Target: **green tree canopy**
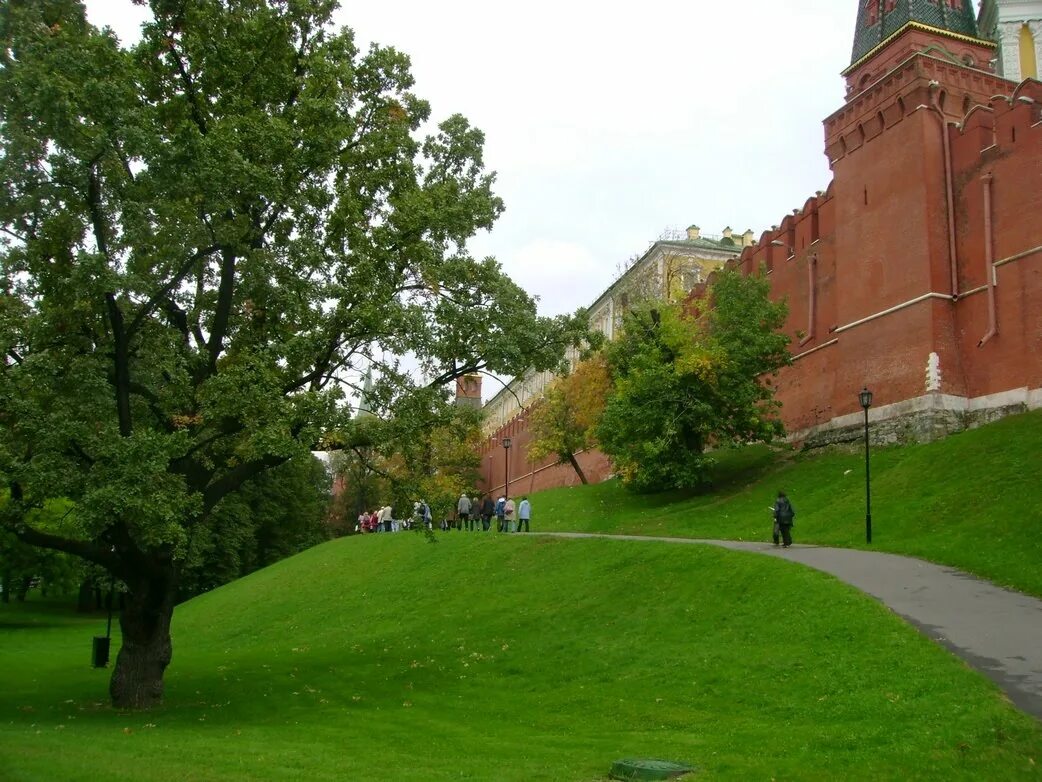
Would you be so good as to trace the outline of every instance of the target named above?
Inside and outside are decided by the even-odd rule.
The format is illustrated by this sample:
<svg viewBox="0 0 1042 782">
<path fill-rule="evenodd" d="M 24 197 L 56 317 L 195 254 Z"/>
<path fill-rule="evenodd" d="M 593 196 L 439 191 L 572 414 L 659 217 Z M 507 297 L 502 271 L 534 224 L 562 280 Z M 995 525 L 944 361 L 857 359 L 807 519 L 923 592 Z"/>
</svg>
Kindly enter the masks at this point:
<svg viewBox="0 0 1042 782">
<path fill-rule="evenodd" d="M 415 356 L 427 382 L 388 370 L 381 381 L 386 399 L 398 401 L 482 369 L 508 374 L 523 366 L 557 367 L 564 349 L 585 335 L 584 318 L 539 318 L 533 300 L 503 274 L 496 261 L 471 259 L 465 245 L 476 231 L 489 228 L 504 208 L 482 163 L 483 135 L 457 115 L 422 136 L 430 106 L 413 93 L 408 57 L 387 47 L 360 52 L 350 31 L 331 28 L 334 0 L 149 0 L 152 17 L 131 49 L 87 23 L 80 0 L 9 0 L 0 16 L 0 166 L 6 186 L 0 196 L 0 352 L 4 357 L 0 379 L 0 471 L 11 488 L 0 522 L 26 542 L 79 555 L 112 571 L 129 588 L 122 621 L 123 641 L 109 686 L 115 705 L 146 708 L 162 699 L 163 673 L 171 658 L 169 626 L 179 574 L 193 530 L 210 525 L 219 502 L 265 471 L 306 453 L 346 422 L 347 372 L 386 354 Z M 34 527 L 27 511 L 57 496 L 76 502 L 76 533 L 59 535 Z"/>
<path fill-rule="evenodd" d="M 698 486 L 712 461 L 706 447 L 761 440 L 769 441 L 783 432 L 768 377 L 789 362 L 788 338 L 778 332 L 786 319 L 787 305 L 770 301 L 768 280 L 731 270 L 718 275 L 710 293 L 710 299 L 687 309 L 677 304 L 647 303 L 625 314 L 622 335 L 607 347 L 606 356 L 615 383 L 597 429 L 597 438 L 626 484 L 641 492 Z"/>
<path fill-rule="evenodd" d="M 576 457 L 577 452 L 597 446 L 596 431 L 612 388 L 612 379 L 603 353 L 596 353 L 578 364 L 572 373 L 555 381 L 532 410 L 530 425 L 533 439 L 528 450 L 528 459 L 537 460 L 553 455 L 561 462 L 569 462 L 584 485 L 588 481 Z"/>
<path fill-rule="evenodd" d="M 331 495 L 331 475 L 321 460 L 310 454 L 296 457 L 247 481 L 238 491 L 227 495 L 215 509 L 208 524 L 196 527 L 188 548 L 181 576 L 180 596 L 184 598 L 222 585 L 328 539 L 331 535 L 327 520 Z"/>
</svg>

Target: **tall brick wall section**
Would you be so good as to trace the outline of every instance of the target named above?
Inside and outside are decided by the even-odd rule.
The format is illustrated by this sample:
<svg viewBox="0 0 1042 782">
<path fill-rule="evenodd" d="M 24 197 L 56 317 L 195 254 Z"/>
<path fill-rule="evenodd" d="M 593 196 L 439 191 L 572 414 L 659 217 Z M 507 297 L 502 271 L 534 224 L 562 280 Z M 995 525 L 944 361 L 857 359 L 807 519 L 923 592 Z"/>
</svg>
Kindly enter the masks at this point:
<svg viewBox="0 0 1042 782">
<path fill-rule="evenodd" d="M 1017 87 L 989 73 L 914 54 L 826 121 L 826 150 L 835 173 L 831 185 L 785 218 L 733 263 L 746 274 L 767 267 L 773 297 L 787 299 L 791 311 L 785 327 L 796 361 L 773 378 L 787 431 L 798 433 L 818 427 L 847 425 L 852 414 L 861 413 L 856 392 L 865 384 L 873 389 L 876 408 L 924 398 L 943 404 L 1000 395 L 993 408 L 1018 389 L 1042 390 L 1042 83 L 1030 80 Z M 524 492 L 579 482 L 570 465 L 529 464 L 525 457 L 529 435 L 523 414 L 482 447 L 485 482 L 497 493 L 502 487 L 503 455 L 499 437 L 512 436 L 511 479 Z M 945 154 L 945 134 L 950 148 L 957 295 L 953 297 Z M 610 466 L 602 454 L 586 453 L 579 456 L 592 482 L 609 476 Z M 986 262 L 985 177 L 991 181 L 991 233 L 993 281 Z M 989 296 L 993 293 L 998 333 L 980 345 L 989 328 Z M 939 377 L 927 374 L 932 353 L 939 358 Z M 705 295 L 705 285 L 692 294 Z"/>
<path fill-rule="evenodd" d="M 550 488 L 579 485 L 581 481 L 571 464 L 556 464 L 552 457 L 534 463 L 528 459 L 527 452 L 532 437 L 528 428 L 527 413 L 523 412 L 481 445 L 480 489 L 496 497 L 503 496 L 505 487 L 505 472 L 509 468 L 509 495 L 515 497 Z M 598 483 L 608 478 L 612 472 L 610 462 L 604 454 L 596 450 L 579 453 L 576 458 L 590 483 Z M 511 438 L 511 446 L 509 450 L 509 466 L 502 440 L 505 436 Z"/>
<path fill-rule="evenodd" d="M 769 268 L 773 296 L 787 298 L 791 312 L 786 330 L 793 339 L 794 365 L 782 371 L 776 382 L 787 430 L 798 432 L 859 411 L 857 392 L 864 384 L 872 387 L 877 408 L 934 393 L 971 399 L 1021 388 L 1038 389 L 1042 384 L 1042 220 L 1041 84 L 1027 81 L 1008 99 L 989 100 L 986 108 L 972 111 L 962 128 L 948 124 L 946 132 L 931 102 L 963 107 L 1000 86 L 1008 96 L 1014 85 L 924 56 L 878 87 L 879 100 L 864 94 L 860 113 L 848 107 L 826 122 L 827 144 L 833 159 L 834 181 L 827 192 L 767 234 L 739 260 L 742 271 L 751 272 L 762 263 Z M 995 297 L 1000 332 L 984 346 L 976 346 L 988 327 L 984 240 L 983 173 L 992 174 L 993 257 L 996 262 L 1026 252 L 1023 258 L 997 267 Z M 958 298 L 952 295 L 943 133 L 947 132 L 951 146 Z M 809 297 L 806 265 L 810 254 L 816 257 L 814 338 L 799 346 L 797 338 L 807 331 Z M 766 245 L 794 237 L 797 253 L 789 260 L 779 262 Z M 927 366 L 933 353 L 939 357 L 940 386 L 927 386 Z M 819 241 L 803 249 L 816 210 Z"/>
<path fill-rule="evenodd" d="M 961 299 L 956 306 L 956 333 L 965 368 L 968 397 L 979 397 L 1023 387 L 1036 389 L 1042 386 L 1042 82 L 1028 81 L 1019 86 L 1010 99 L 1000 98 L 973 112 L 961 131 L 953 131 L 953 154 L 955 161 L 958 211 L 957 232 L 960 251 L 960 288 L 965 291 L 977 291 Z M 988 292 L 978 290 L 989 283 L 984 262 L 985 251 L 984 174 L 991 174 L 992 212 L 992 254 L 996 262 L 1023 256 L 995 268 L 995 306 L 998 334 L 978 348 L 978 343 L 988 330 Z"/>
</svg>

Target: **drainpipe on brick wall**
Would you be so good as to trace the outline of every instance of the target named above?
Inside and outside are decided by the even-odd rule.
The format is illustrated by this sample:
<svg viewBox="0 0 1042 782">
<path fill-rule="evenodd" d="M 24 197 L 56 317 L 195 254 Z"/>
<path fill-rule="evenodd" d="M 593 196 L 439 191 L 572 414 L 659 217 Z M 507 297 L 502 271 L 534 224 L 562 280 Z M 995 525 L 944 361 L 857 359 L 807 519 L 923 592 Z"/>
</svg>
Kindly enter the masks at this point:
<svg viewBox="0 0 1042 782">
<path fill-rule="evenodd" d="M 988 319 L 989 329 L 979 342 L 977 347 L 981 347 L 997 334 L 996 296 L 995 292 L 996 272 L 994 267 L 993 254 L 992 188 L 993 175 L 990 171 L 982 175 L 983 190 L 985 265 L 988 299 Z"/>
<path fill-rule="evenodd" d="M 951 293 L 953 301 L 958 298 L 958 269 L 956 245 L 955 217 L 953 191 L 952 158 L 948 128 L 948 120 L 939 104 L 938 93 L 939 83 L 935 81 L 930 83 L 931 97 L 931 106 L 940 118 L 942 135 L 947 205 L 947 221 L 949 245 L 951 283 Z"/>
<path fill-rule="evenodd" d="M 816 273 L 817 255 L 813 254 L 807 257 L 808 267 L 808 284 L 809 288 L 808 303 L 808 325 L 806 334 L 803 338 L 799 340 L 798 345 L 802 346 L 814 339 L 814 328 L 816 312 Z"/>
</svg>

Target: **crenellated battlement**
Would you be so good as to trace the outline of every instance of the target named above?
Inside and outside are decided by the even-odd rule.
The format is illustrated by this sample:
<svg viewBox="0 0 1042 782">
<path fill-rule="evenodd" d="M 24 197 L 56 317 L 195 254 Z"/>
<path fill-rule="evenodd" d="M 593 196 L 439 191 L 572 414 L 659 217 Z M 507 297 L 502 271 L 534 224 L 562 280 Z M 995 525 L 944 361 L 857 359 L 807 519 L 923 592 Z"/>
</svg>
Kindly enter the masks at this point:
<svg viewBox="0 0 1042 782">
<path fill-rule="evenodd" d="M 999 76 L 925 51 L 916 51 L 849 99 L 846 105 L 824 121 L 826 156 L 832 166 L 917 111 L 924 109 L 934 109 L 953 123 L 960 122 L 976 105 L 987 104 L 991 95 L 1008 92 L 1012 84 Z"/>
<path fill-rule="evenodd" d="M 1006 154 L 1030 139 L 1042 133 L 1042 82 L 1032 79 L 1023 82 L 1009 95 L 995 95 L 984 105 L 974 105 L 959 123 L 950 125 L 950 133 L 954 159 L 964 163 L 981 156 L 990 158 Z"/>
<path fill-rule="evenodd" d="M 1001 98 L 993 101 L 995 128 L 995 145 L 1004 149 L 1025 142 L 1031 133 L 1042 133 L 1042 83 L 1034 80 L 1022 82 L 1009 98 Z"/>
</svg>

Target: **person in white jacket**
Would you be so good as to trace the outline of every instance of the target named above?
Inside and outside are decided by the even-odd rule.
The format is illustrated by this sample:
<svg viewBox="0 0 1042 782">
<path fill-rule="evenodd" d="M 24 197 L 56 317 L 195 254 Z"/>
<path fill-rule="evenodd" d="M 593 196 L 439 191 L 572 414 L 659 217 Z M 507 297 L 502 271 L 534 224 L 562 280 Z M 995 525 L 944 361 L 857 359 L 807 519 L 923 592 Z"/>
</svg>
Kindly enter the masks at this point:
<svg viewBox="0 0 1042 782">
<path fill-rule="evenodd" d="M 530 531 L 531 505 L 526 495 L 520 503 L 518 507 L 518 532 L 521 532 L 523 526 L 525 532 Z"/>
</svg>

